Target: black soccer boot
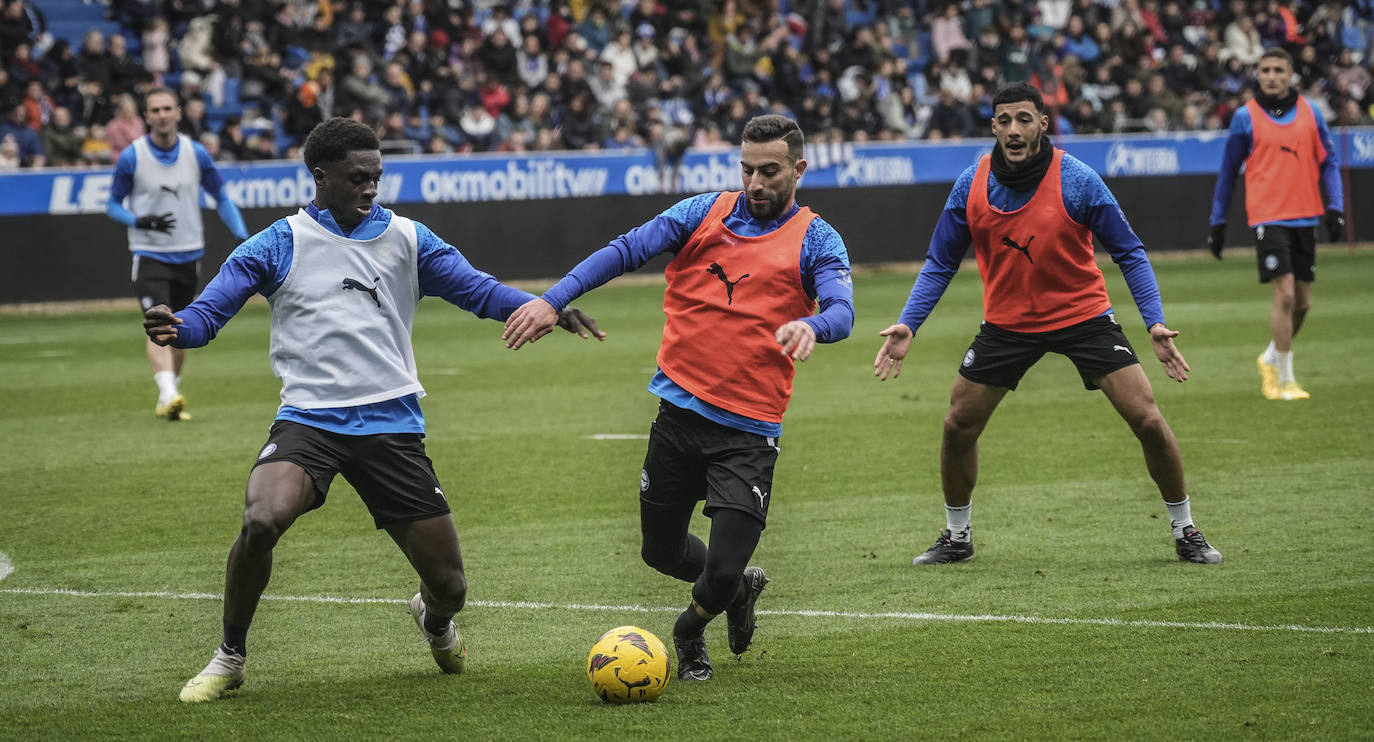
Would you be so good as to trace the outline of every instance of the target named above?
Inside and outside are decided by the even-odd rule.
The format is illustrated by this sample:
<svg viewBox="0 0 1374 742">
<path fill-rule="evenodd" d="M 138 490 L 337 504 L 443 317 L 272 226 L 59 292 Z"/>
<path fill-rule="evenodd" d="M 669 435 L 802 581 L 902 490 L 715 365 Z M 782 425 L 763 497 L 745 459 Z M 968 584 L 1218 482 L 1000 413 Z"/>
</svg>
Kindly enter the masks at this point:
<svg viewBox="0 0 1374 742">
<path fill-rule="evenodd" d="M 1210 545 L 1199 531 L 1194 526 L 1187 526 L 1184 530 L 1183 537 L 1175 540 L 1176 552 L 1180 560 L 1196 563 L 1207 564 L 1219 563 L 1223 561 L 1221 553 Z"/>
<path fill-rule="evenodd" d="M 673 639 L 677 656 L 678 666 L 678 676 L 680 680 L 697 680 L 702 681 L 712 679 L 713 671 L 707 652 L 704 635 L 685 639 L 674 635 Z"/>
<path fill-rule="evenodd" d="M 726 610 L 728 643 L 731 652 L 738 655 L 746 651 L 750 645 L 756 628 L 755 613 L 755 604 L 764 587 L 769 581 L 762 569 L 754 566 L 748 566 L 742 574 L 746 588 Z"/>
<path fill-rule="evenodd" d="M 933 564 L 942 564 L 967 560 L 973 556 L 974 548 L 971 540 L 962 542 L 952 540 L 951 533 L 948 529 L 942 529 L 934 545 L 922 554 L 914 558 L 912 562 L 913 565 Z"/>
</svg>

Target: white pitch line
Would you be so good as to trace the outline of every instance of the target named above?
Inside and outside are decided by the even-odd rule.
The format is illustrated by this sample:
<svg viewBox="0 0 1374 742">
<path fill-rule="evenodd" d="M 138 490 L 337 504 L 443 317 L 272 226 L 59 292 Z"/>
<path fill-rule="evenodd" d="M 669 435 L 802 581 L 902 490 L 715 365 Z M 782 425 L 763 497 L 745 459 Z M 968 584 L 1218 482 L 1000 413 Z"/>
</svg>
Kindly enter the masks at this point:
<svg viewBox="0 0 1374 742">
<path fill-rule="evenodd" d="M 8 556 L 4 552 L 0 552 L 0 581 L 2 581 L 14 572 L 14 567 Z"/>
<path fill-rule="evenodd" d="M 1025 624 L 1198 629 L 1336 634 L 1374 634 L 1374 627 L 1331 627 L 1284 624 L 1265 625 L 1224 622 L 1196 622 L 1099 618 L 1061 618 L 1015 615 L 979 614 L 944 614 L 920 612 L 871 612 L 759 609 L 758 615 L 831 618 L 853 620 L 898 620 L 991 623 L 1021 623 Z M 216 593 L 178 593 L 163 591 L 85 591 L 55 588 L 3 588 L 0 593 L 102 598 L 116 597 L 185 600 L 221 600 L 223 595 Z M 626 605 L 473 600 L 466 603 L 475 607 L 633 613 L 679 613 L 681 608 Z M 264 594 L 261 599 L 267 601 L 337 604 L 408 604 L 408 600 L 388 598 L 356 598 L 332 596 L 297 596 Z"/>
</svg>

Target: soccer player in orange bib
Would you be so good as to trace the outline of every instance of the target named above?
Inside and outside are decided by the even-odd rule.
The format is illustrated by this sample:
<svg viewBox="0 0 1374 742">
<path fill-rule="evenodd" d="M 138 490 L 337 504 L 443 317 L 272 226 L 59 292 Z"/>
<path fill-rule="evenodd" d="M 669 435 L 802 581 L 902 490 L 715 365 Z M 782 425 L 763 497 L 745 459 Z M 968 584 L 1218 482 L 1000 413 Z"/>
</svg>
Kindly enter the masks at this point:
<svg viewBox="0 0 1374 742">
<path fill-rule="evenodd" d="M 1178 558 L 1199 564 L 1223 561 L 1193 524 L 1178 442 L 1154 401 L 1153 391 L 1134 351 L 1114 317 L 1103 276 L 1094 259 L 1092 237 L 1096 233 L 1121 269 L 1150 334 L 1152 349 L 1171 379 L 1185 381 L 1190 368 L 1172 340 L 1179 334 L 1166 326 L 1156 281 L 1144 248 L 1101 178 L 1081 162 L 1053 146 L 1045 135 L 1049 122 L 1039 90 L 1022 82 L 1003 87 L 993 98 L 992 130 L 998 141 L 992 152 L 959 176 L 934 231 L 926 260 L 898 322 L 879 333 L 886 338 L 875 359 L 875 376 L 896 379 L 916 333 L 942 295 L 972 244 L 984 286 L 984 320 L 957 373 L 944 426 L 940 463 L 947 522 L 933 546 L 913 560 L 913 564 L 943 564 L 973 557 L 970 523 L 971 497 L 978 471 L 978 439 L 1000 401 L 1047 351 L 1065 355 L 1074 363 L 1087 390 L 1101 389 L 1140 441 L 1148 469 L 1168 508 Z"/>
<path fill-rule="evenodd" d="M 752 118 L 743 129 L 740 156 L 744 192 L 708 193 L 685 199 L 589 256 L 543 296 L 524 305 L 508 318 L 504 337 L 513 349 L 550 331 L 561 309 L 576 297 L 662 253 L 671 252 L 664 303 L 665 329 L 649 391 L 661 398 L 640 479 L 642 558 L 661 573 L 693 583 L 692 601 L 676 621 L 673 632 L 680 680 L 707 680 L 713 675 L 703 633 L 707 623 L 724 611 L 730 650 L 738 655 L 750 646 L 755 628 L 755 603 L 768 579 L 761 568 L 748 565 L 766 523 L 783 416 L 791 396 L 795 362 L 807 360 L 817 342 L 836 342 L 848 336 L 854 319 L 848 254 L 838 233 L 809 209 L 795 204 L 796 186 L 806 168 L 802 132 L 794 121 L 774 114 Z M 711 520 L 709 547 L 687 529 L 698 500 Z"/>
<path fill-rule="evenodd" d="M 1263 397 L 1272 400 L 1307 400 L 1311 395 L 1295 380 L 1291 345 L 1310 307 L 1315 264 L 1315 228 L 1323 214 L 1331 242 L 1342 239 L 1345 225 L 1339 158 L 1325 122 L 1294 87 L 1291 55 L 1279 48 L 1269 49 L 1260 57 L 1257 73 L 1259 92 L 1233 115 L 1214 193 L 1210 222 L 1209 249 L 1219 260 L 1222 256 L 1226 218 L 1240 165 L 1245 164 L 1247 222 L 1255 231 L 1260 282 L 1271 284 L 1273 301 L 1270 319 L 1272 341 L 1257 360 Z"/>
</svg>

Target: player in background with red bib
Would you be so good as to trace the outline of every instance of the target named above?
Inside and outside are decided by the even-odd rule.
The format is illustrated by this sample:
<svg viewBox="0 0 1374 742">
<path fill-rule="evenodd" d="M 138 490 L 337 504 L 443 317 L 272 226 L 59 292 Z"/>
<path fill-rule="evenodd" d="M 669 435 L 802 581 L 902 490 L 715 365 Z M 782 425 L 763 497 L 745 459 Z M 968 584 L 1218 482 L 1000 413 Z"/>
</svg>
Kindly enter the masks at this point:
<svg viewBox="0 0 1374 742">
<path fill-rule="evenodd" d="M 1339 158 L 1325 122 L 1294 87 L 1291 55 L 1276 47 L 1262 54 L 1257 71 L 1259 92 L 1233 115 L 1215 189 L 1210 219 L 1209 249 L 1218 260 L 1222 257 L 1227 215 L 1239 168 L 1245 164 L 1247 222 L 1255 231 L 1260 282 L 1272 285 L 1271 342 L 1257 360 L 1263 397 L 1273 400 L 1305 400 L 1311 396 L 1294 379 L 1291 345 L 1310 308 L 1315 259 L 1316 225 L 1324 213 L 1330 241 L 1340 241 L 1345 225 Z"/>
<path fill-rule="evenodd" d="M 1002 87 L 993 98 L 995 149 L 959 176 L 936 227 L 925 262 L 898 322 L 879 333 L 886 338 L 875 359 L 875 376 L 896 379 L 916 333 L 945 291 L 971 245 L 984 283 L 984 320 L 956 376 L 944 425 L 940 462 L 947 521 L 934 546 L 915 558 L 912 564 L 942 564 L 972 558 L 971 497 L 978 471 L 978 439 L 1000 401 L 1047 351 L 1065 355 L 1074 363 L 1087 390 L 1101 389 L 1140 441 L 1148 469 L 1168 509 L 1178 558 L 1195 563 L 1219 563 L 1223 558 L 1193 525 L 1178 442 L 1155 403 L 1152 388 L 1129 342 L 1114 318 L 1102 273 L 1094 259 L 1092 238 L 1095 234 L 1121 269 L 1150 334 L 1152 349 L 1171 379 L 1185 382 L 1189 366 L 1172 341 L 1179 333 L 1166 327 L 1157 284 L 1143 246 L 1100 177 L 1081 162 L 1053 146 L 1044 134 L 1049 124 L 1040 92 L 1023 82 Z"/>
<path fill-rule="evenodd" d="M 642 558 L 658 571 L 693 584 L 691 604 L 680 614 L 673 631 L 680 680 L 707 680 L 713 674 L 704 639 L 705 625 L 723 611 L 731 651 L 738 655 L 750 646 L 755 628 L 755 603 L 768 579 L 760 567 L 748 566 L 766 523 L 783 416 L 791 396 L 795 362 L 807 360 L 817 342 L 836 342 L 850 335 L 854 316 L 847 250 L 837 232 L 810 210 L 794 203 L 797 185 L 808 164 L 803 158 L 803 134 L 795 122 L 777 114 L 753 117 L 743 129 L 740 159 L 744 191 L 702 194 L 684 200 L 589 256 L 544 295 L 520 308 L 508 319 L 504 337 L 513 349 L 550 332 L 561 308 L 580 295 L 662 253 L 672 253 L 664 299 L 665 329 L 649 391 L 661 398 L 640 480 Z M 709 547 L 687 529 L 698 501 L 711 521 Z"/>
</svg>

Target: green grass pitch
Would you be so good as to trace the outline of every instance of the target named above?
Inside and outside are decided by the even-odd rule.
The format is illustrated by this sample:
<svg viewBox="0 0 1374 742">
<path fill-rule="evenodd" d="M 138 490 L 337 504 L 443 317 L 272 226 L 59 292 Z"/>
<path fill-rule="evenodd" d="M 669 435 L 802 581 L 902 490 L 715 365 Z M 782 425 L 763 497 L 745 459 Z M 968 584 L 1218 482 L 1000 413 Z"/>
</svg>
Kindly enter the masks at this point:
<svg viewBox="0 0 1374 742">
<path fill-rule="evenodd" d="M 591 693 L 584 674 L 586 651 L 605 629 L 635 623 L 670 641 L 672 620 L 688 599 L 688 589 L 640 562 L 636 488 L 655 400 L 645 391 L 661 330 L 661 285 L 620 282 L 578 301 L 611 335 L 603 344 L 558 333 L 514 354 L 500 344 L 500 328 L 433 299 L 423 302 L 414 331 L 432 456 L 454 507 L 470 575 L 469 607 L 458 617 L 471 651 L 468 675 L 440 675 L 404 608 L 416 578 L 345 482 L 337 479 L 325 507 L 301 519 L 276 549 L 274 577 L 251 633 L 246 687 L 221 702 L 185 707 L 175 695 L 217 644 L 224 560 L 241 518 L 243 484 L 278 403 L 267 361 L 267 307 L 253 303 L 209 347 L 192 352 L 183 386 L 195 421 L 176 425 L 153 419 L 154 394 L 134 311 L 0 318 L 0 554 L 0 702 L 0 739 L 1050 739 L 1349 740 L 1374 738 L 1374 313 L 1374 251 L 1323 252 L 1313 309 L 1297 343 L 1296 371 L 1313 398 L 1300 404 L 1263 401 L 1253 361 L 1266 342 L 1269 299 L 1246 252 L 1225 259 L 1155 256 L 1166 312 L 1193 374 L 1182 386 L 1164 378 L 1118 270 L 1107 264 L 1110 293 L 1183 449 L 1196 522 L 1227 560 L 1211 568 L 1175 560 L 1166 513 L 1132 436 L 1101 395 L 1083 391 L 1068 360 L 1047 356 L 1003 403 L 985 434 L 973 519 L 978 555 L 971 563 L 931 569 L 909 566 L 943 524 L 936 455 L 951 380 L 980 316 L 980 283 L 967 265 L 919 336 L 900 379 L 881 383 L 871 377 L 878 332 L 899 314 L 915 272 L 879 272 L 857 275 L 855 333 L 800 366 L 776 475 L 773 514 L 755 559 L 773 580 L 763 595 L 755 646 L 738 661 L 727 652 L 722 621 L 707 629 L 718 676 L 707 684 L 672 682 L 656 705 L 605 707 Z"/>
</svg>

